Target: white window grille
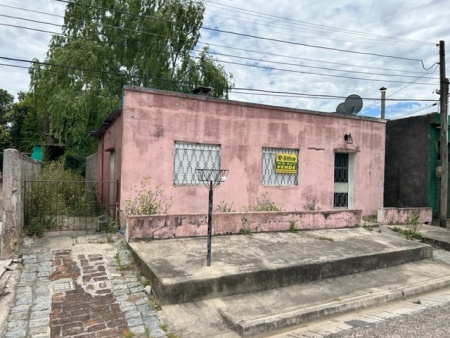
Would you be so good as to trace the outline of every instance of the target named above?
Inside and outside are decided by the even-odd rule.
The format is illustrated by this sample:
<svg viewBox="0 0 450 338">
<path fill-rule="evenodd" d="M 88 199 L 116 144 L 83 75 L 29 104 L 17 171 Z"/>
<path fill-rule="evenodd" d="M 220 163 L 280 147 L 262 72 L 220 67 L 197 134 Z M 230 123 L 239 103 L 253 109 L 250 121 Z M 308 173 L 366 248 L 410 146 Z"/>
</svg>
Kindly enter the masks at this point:
<svg viewBox="0 0 450 338">
<path fill-rule="evenodd" d="M 269 148 L 262 148 L 262 184 L 269 186 L 285 186 L 298 185 L 298 167 L 299 149 Z M 276 155 L 281 153 L 282 154 L 295 154 L 297 157 L 297 168 L 296 173 L 276 173 L 275 167 L 276 165 Z"/>
<path fill-rule="evenodd" d="M 175 185 L 194 185 L 199 184 L 195 169 L 220 169 L 220 152 L 221 148 L 220 145 L 179 142 L 175 142 L 174 149 L 174 166 L 173 177 Z"/>
</svg>

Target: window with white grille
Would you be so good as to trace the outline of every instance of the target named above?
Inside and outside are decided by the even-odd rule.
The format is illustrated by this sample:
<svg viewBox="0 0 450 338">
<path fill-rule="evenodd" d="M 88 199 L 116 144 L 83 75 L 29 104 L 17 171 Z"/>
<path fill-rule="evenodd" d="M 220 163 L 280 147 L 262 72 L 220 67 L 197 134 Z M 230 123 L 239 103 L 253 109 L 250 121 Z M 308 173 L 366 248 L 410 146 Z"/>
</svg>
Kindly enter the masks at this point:
<svg viewBox="0 0 450 338">
<path fill-rule="evenodd" d="M 262 148 L 262 184 L 270 186 L 281 186 L 298 185 L 298 165 L 299 149 L 268 148 Z M 277 173 L 276 167 L 277 165 L 277 156 L 282 154 L 290 154 L 294 155 L 297 159 L 296 163 L 288 163 L 295 167 L 290 173 Z"/>
<path fill-rule="evenodd" d="M 174 167 L 173 176 L 175 185 L 194 185 L 199 184 L 195 169 L 220 169 L 220 145 L 179 142 L 175 142 L 174 149 Z"/>
</svg>

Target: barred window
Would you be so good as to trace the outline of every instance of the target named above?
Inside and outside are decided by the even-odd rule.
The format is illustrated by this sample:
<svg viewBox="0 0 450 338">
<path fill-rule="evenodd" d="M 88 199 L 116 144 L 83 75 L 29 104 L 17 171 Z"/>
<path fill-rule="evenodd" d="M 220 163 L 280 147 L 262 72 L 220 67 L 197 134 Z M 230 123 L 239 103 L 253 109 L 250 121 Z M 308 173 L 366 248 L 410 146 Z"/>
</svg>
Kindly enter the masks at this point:
<svg viewBox="0 0 450 338">
<path fill-rule="evenodd" d="M 272 186 L 281 186 L 298 185 L 298 161 L 299 149 L 268 148 L 262 148 L 262 184 Z M 296 162 L 289 163 L 293 165 L 288 167 L 291 168 L 289 173 L 283 173 L 277 172 L 277 155 L 281 154 L 290 154 L 295 155 Z"/>
<path fill-rule="evenodd" d="M 206 144 L 193 143 L 179 142 L 175 142 L 174 149 L 174 167 L 173 176 L 175 185 L 194 185 L 199 184 L 195 170 L 198 169 L 220 169 L 220 145 Z"/>
</svg>

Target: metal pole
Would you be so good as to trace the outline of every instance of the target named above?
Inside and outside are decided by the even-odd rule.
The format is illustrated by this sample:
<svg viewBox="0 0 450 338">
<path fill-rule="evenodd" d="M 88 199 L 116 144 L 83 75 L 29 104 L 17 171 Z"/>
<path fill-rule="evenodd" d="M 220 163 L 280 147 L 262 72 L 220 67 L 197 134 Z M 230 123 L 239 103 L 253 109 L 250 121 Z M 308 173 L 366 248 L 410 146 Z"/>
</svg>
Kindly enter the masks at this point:
<svg viewBox="0 0 450 338">
<path fill-rule="evenodd" d="M 209 193 L 208 215 L 208 223 L 207 244 L 207 266 L 211 266 L 211 249 L 212 219 L 213 198 L 213 182 L 211 181 L 210 180 Z"/>
<path fill-rule="evenodd" d="M 386 89 L 387 88 L 383 87 L 381 89 L 380 87 L 381 95 L 381 119 L 385 119 L 385 109 L 386 93 Z"/>
<path fill-rule="evenodd" d="M 448 188 L 448 123 L 446 78 L 445 73 L 446 72 L 445 65 L 445 42 L 440 40 L 439 47 L 439 54 L 440 58 L 439 62 L 440 66 L 440 124 L 441 128 L 440 143 L 441 166 L 442 170 L 441 174 L 440 195 L 440 227 L 446 227 L 447 223 L 447 210 Z"/>
</svg>

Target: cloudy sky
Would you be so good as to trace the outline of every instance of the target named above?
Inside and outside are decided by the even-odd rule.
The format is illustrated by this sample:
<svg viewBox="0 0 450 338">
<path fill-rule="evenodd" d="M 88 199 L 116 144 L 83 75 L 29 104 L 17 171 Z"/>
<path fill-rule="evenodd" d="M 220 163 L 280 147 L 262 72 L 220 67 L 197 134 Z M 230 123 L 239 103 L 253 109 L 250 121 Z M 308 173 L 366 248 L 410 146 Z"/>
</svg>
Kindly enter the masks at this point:
<svg viewBox="0 0 450 338">
<path fill-rule="evenodd" d="M 450 51 L 449 3 L 445 0 L 417 0 L 413 2 L 401 0 L 372 1 L 368 0 L 304 0 L 296 2 L 285 0 L 270 1 L 252 0 L 216 0 L 204 2 L 206 7 L 204 26 L 198 49 L 208 44 L 214 57 L 234 78 L 235 87 L 229 99 L 321 111 L 331 112 L 351 94 L 362 96 L 363 106 L 360 114 L 366 116 L 380 116 L 380 88 L 384 86 L 387 90 L 386 118 L 397 118 L 439 111 L 439 105 L 434 105 L 440 98 L 435 92 L 439 87 L 439 49 L 436 45 L 441 40 L 445 40 Z M 42 31 L 59 32 L 63 19 L 65 4 L 54 0 L 0 0 L 0 87 L 15 95 L 20 91 L 28 91 L 29 79 L 27 71 L 29 63 L 15 60 L 30 60 L 34 58 L 44 61 L 51 34 Z"/>
</svg>

